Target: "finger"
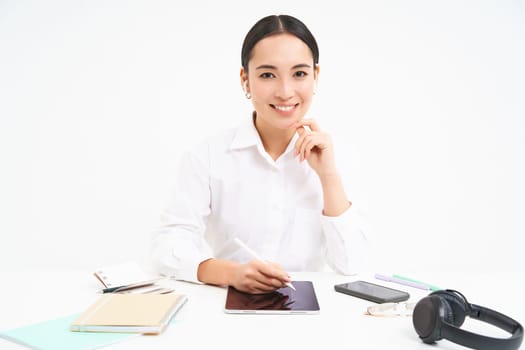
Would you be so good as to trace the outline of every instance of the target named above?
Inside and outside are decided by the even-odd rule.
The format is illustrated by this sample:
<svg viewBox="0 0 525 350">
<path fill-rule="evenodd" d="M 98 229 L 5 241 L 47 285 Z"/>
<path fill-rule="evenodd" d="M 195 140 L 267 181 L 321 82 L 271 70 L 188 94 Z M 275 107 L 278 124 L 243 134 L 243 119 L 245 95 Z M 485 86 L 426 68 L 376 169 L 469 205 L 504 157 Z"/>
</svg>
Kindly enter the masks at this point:
<svg viewBox="0 0 525 350">
<path fill-rule="evenodd" d="M 244 286 L 252 293 L 260 293 L 264 292 L 265 293 L 270 292 L 280 287 L 279 285 L 276 286 L 272 283 L 271 278 L 269 278 L 264 274 L 260 271 L 256 270 L 248 276 Z"/>
<path fill-rule="evenodd" d="M 327 144 L 325 140 L 320 136 L 316 136 L 311 138 L 306 141 L 304 146 L 305 148 L 305 158 L 308 158 L 315 149 L 318 151 L 324 150 L 327 146 Z"/>
<path fill-rule="evenodd" d="M 270 278 L 268 281 L 270 286 L 277 288 L 281 288 L 285 287 L 286 284 L 285 283 L 282 279 Z"/>
<path fill-rule="evenodd" d="M 268 281 L 272 279 L 282 281 L 286 281 L 289 277 L 287 273 L 281 268 L 271 263 L 267 263 L 260 267 L 259 271 L 264 278 Z"/>
<path fill-rule="evenodd" d="M 302 144 L 303 143 L 305 138 L 308 134 L 307 130 L 303 127 L 302 126 L 296 129 L 299 135 L 299 137 L 296 142 L 294 146 L 294 157 L 298 155 Z"/>
<path fill-rule="evenodd" d="M 308 126 L 312 131 L 321 131 L 321 129 L 317 122 L 313 119 L 303 119 L 299 121 L 298 120 L 297 124 L 304 127 L 304 126 Z"/>
<path fill-rule="evenodd" d="M 284 271 L 283 267 L 279 264 L 274 262 L 268 262 L 270 265 L 277 269 L 282 270 Z"/>
<path fill-rule="evenodd" d="M 305 151 L 307 149 L 313 150 L 312 149 L 316 147 L 321 150 L 323 150 L 331 146 L 330 136 L 325 133 L 321 132 L 314 132 L 308 135 L 310 135 L 311 136 L 305 138 L 305 140 L 303 143 Z M 311 144 L 311 143 L 314 143 L 313 148 Z"/>
<path fill-rule="evenodd" d="M 271 283 L 280 288 L 285 287 L 287 283 L 291 282 L 291 277 L 288 272 L 283 269 L 282 266 L 276 263 L 271 263 L 279 272 L 279 278 L 275 279 L 276 281 Z"/>
<path fill-rule="evenodd" d="M 252 292 L 256 291 L 259 292 L 263 291 L 265 292 L 272 291 L 278 288 L 282 288 L 284 286 L 284 282 L 283 278 L 288 278 L 286 273 L 279 269 L 274 267 L 269 264 L 259 261 L 255 260 L 249 263 L 252 267 L 252 271 L 249 275 L 245 275 L 248 279 L 246 286 Z"/>
<path fill-rule="evenodd" d="M 277 288 L 281 288 L 284 286 L 284 282 L 281 278 L 261 273 L 261 274 L 255 277 L 255 281 L 257 282 L 257 288 L 260 288 L 266 290 L 274 290 Z"/>
<path fill-rule="evenodd" d="M 282 269 L 278 264 L 268 263 L 266 268 L 260 270 L 262 275 L 260 280 L 259 278 L 258 281 L 269 286 L 276 288 L 283 288 L 286 282 L 290 282 L 291 279 L 287 272 Z"/>
<path fill-rule="evenodd" d="M 301 156 L 301 160 L 303 160 L 309 157 L 311 149 L 312 150 L 316 145 L 317 136 L 313 134 L 309 134 L 302 143 L 300 151 Z"/>
<path fill-rule="evenodd" d="M 250 292 L 259 294 L 272 292 L 279 288 L 274 286 L 270 284 L 270 285 L 264 283 L 256 280 L 257 281 L 253 281 L 253 283 L 250 287 Z"/>
<path fill-rule="evenodd" d="M 260 280 L 255 281 L 258 282 L 253 286 L 257 289 L 266 293 L 275 291 L 276 290 L 285 286 L 284 282 L 280 281 L 279 279 L 262 277 Z"/>
</svg>

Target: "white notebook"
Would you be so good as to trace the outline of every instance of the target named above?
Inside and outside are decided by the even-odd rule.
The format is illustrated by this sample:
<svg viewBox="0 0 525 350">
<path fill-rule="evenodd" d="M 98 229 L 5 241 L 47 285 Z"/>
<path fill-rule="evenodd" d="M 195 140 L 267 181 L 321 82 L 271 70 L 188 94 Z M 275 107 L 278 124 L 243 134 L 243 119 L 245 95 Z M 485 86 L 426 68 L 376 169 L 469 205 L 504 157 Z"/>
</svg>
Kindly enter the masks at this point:
<svg viewBox="0 0 525 350">
<path fill-rule="evenodd" d="M 159 283 L 165 278 L 148 274 L 135 262 L 129 261 L 123 263 L 101 267 L 94 272 L 95 277 L 103 284 L 104 288 L 102 291 L 105 293 L 111 292 L 128 293 L 155 293 L 160 294 L 172 292 L 174 289 L 166 288 Z"/>
</svg>

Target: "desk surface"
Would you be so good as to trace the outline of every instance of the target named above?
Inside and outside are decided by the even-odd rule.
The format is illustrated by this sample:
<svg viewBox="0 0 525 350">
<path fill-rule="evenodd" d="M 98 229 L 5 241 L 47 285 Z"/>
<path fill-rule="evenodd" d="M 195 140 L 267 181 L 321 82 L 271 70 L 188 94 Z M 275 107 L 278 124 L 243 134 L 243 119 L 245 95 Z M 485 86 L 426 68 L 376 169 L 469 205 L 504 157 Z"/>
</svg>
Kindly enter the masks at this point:
<svg viewBox="0 0 525 350">
<path fill-rule="evenodd" d="M 292 279 L 313 281 L 322 311 L 316 315 L 240 315 L 226 314 L 223 310 L 226 293 L 226 288 L 175 281 L 170 281 L 178 291 L 187 294 L 190 300 L 175 317 L 175 321 L 162 335 L 133 337 L 108 347 L 108 349 L 169 349 L 178 348 L 255 349 L 308 349 L 338 346 L 350 349 L 437 349 L 421 343 L 413 328 L 411 317 L 374 317 L 363 314 L 367 307 L 373 303 L 333 291 L 334 284 L 361 279 L 407 291 L 411 294 L 410 300 L 415 302 L 428 294 L 427 291 L 376 280 L 369 273 L 358 276 L 344 276 L 329 272 L 316 273 L 292 273 Z M 28 271 L 1 271 L 2 281 L 0 304 L 0 329 L 7 329 L 81 312 L 99 297 L 100 284 L 88 270 L 50 270 Z M 486 306 L 508 315 L 521 322 L 525 322 L 525 308 L 520 303 L 524 278 L 502 273 L 495 276 L 484 274 L 473 274 L 466 276 L 434 272 L 424 279 L 429 282 L 445 287 L 459 290 L 473 303 Z M 507 337 L 508 334 L 496 328 L 477 321 L 467 320 L 463 328 L 491 336 Z M 466 349 L 443 339 L 439 344 L 439 349 Z M 24 348 L 0 338 L 0 349 L 22 349 Z M 7 286 L 17 286 L 12 290 Z"/>
</svg>

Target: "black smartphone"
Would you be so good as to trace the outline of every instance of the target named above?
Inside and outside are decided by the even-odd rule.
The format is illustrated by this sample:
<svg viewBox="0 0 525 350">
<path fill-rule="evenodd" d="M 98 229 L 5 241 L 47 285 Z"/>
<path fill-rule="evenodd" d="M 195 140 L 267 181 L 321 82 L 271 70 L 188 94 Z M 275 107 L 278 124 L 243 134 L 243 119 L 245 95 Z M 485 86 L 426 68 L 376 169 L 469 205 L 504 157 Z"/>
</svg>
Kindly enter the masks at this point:
<svg viewBox="0 0 525 350">
<path fill-rule="evenodd" d="M 408 300 L 410 296 L 409 293 L 399 290 L 387 287 L 364 281 L 356 281 L 347 283 L 334 285 L 336 291 L 378 303 L 393 302 L 399 302 Z"/>
</svg>

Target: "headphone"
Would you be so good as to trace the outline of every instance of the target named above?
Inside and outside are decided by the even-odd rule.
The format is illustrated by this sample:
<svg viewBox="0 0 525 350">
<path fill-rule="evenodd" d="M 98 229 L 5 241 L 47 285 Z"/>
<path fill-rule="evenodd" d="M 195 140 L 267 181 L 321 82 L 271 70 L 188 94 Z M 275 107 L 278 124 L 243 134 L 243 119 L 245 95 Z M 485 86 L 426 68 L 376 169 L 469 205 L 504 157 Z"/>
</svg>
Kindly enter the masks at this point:
<svg viewBox="0 0 525 350">
<path fill-rule="evenodd" d="M 519 348 L 523 339 L 523 326 L 513 319 L 498 312 L 485 307 L 469 303 L 462 294 L 454 290 L 447 289 L 434 292 L 418 301 L 413 311 L 413 324 L 417 333 L 424 343 L 430 344 L 442 339 L 447 339 L 455 343 L 468 347 L 481 350 L 489 350 L 493 349 L 504 350 L 514 350 Z M 509 338 L 494 338 L 470 332 L 460 328 L 467 316 L 491 324 L 512 334 Z"/>
</svg>

